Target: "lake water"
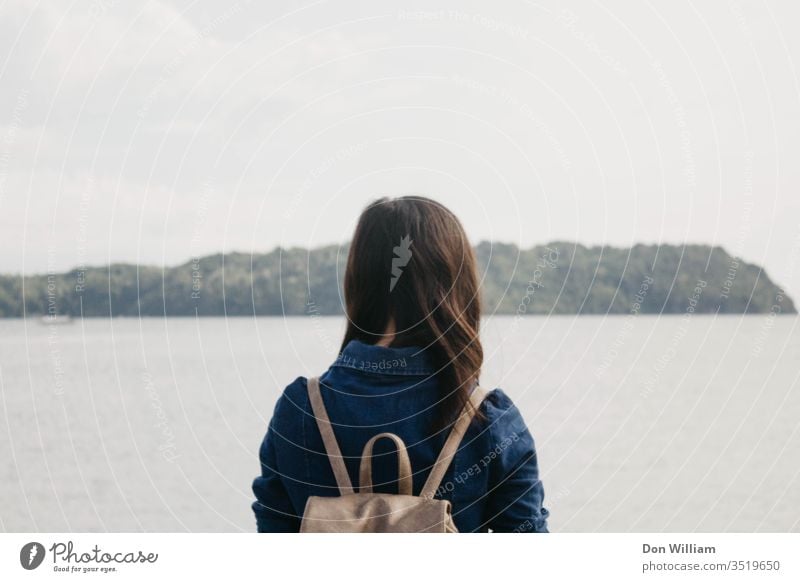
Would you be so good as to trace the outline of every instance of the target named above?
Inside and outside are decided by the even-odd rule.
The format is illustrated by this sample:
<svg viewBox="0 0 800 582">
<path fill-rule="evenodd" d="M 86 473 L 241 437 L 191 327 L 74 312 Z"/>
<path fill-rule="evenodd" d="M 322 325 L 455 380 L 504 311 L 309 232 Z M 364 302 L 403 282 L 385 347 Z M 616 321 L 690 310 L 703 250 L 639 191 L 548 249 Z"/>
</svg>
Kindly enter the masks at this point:
<svg viewBox="0 0 800 582">
<path fill-rule="evenodd" d="M 756 315 L 717 317 L 496 317 L 485 321 L 483 333 L 486 363 L 481 383 L 487 387 L 501 386 L 517 401 L 536 439 L 553 531 L 800 531 L 800 336 L 797 317 Z M 37 321 L 0 320 L 0 529 L 11 531 L 253 531 L 250 483 L 259 470 L 257 452 L 275 401 L 285 385 L 299 375 L 320 374 L 334 358 L 344 325 L 340 318 L 204 319 L 89 320 L 48 326 Z"/>
</svg>

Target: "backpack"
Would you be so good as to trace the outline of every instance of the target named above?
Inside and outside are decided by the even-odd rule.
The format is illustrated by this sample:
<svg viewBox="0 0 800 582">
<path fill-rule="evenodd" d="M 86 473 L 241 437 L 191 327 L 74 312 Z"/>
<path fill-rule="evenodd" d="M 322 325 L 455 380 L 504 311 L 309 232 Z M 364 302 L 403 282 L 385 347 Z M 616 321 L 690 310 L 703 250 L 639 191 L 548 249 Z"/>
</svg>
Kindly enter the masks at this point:
<svg viewBox="0 0 800 582">
<path fill-rule="evenodd" d="M 322 399 L 318 377 L 308 380 L 308 392 L 312 408 L 340 493 L 338 497 L 310 496 L 306 502 L 300 532 L 339 532 L 344 533 L 373 532 L 405 532 L 458 533 L 452 517 L 450 501 L 433 498 L 475 413 L 488 393 L 476 385 L 468 402 L 455 422 L 419 496 L 412 495 L 412 475 L 409 457 L 404 443 L 398 435 L 386 432 L 375 435 L 365 445 L 361 456 L 358 493 L 354 492 L 347 470 Z M 394 442 L 398 459 L 398 494 L 372 493 L 372 452 L 374 444 L 384 437 Z"/>
</svg>

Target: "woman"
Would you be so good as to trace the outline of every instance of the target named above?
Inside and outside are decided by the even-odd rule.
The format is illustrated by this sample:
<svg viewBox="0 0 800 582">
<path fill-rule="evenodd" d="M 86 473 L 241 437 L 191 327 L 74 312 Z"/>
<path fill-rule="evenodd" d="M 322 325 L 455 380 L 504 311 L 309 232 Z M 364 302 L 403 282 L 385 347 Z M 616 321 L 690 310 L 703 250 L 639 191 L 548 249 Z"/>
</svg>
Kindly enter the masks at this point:
<svg viewBox="0 0 800 582">
<path fill-rule="evenodd" d="M 455 419 L 468 403 L 482 366 L 483 354 L 479 338 L 480 308 L 479 285 L 474 254 L 459 220 L 441 204 L 427 198 L 410 196 L 375 201 L 362 212 L 350 249 L 344 282 L 348 324 L 339 357 L 319 379 L 323 400 L 351 482 L 356 484 L 362 448 L 371 437 L 382 432 L 396 433 L 406 444 L 412 467 L 413 495 L 419 495 Z M 544 494 L 539 477 L 534 442 L 517 408 L 500 388 L 490 392 L 481 403 L 434 497 L 451 501 L 453 519 L 460 532 L 546 532 L 548 512 L 542 505 Z M 260 452 L 262 474 L 252 484 L 257 500 L 253 505 L 259 532 L 297 532 L 309 496 L 338 496 L 337 482 L 309 401 L 306 377 L 291 382 L 278 401 Z M 375 492 L 396 493 L 398 483 L 397 464 L 391 442 L 379 441 L 373 451 L 373 483 Z"/>
</svg>

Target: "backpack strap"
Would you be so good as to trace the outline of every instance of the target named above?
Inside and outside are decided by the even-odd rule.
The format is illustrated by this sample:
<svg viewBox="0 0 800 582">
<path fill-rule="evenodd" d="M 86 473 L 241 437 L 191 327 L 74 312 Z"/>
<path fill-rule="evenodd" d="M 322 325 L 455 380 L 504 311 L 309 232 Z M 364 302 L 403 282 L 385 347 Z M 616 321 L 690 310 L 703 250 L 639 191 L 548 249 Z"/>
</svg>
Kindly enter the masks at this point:
<svg viewBox="0 0 800 582">
<path fill-rule="evenodd" d="M 339 447 L 334 434 L 333 429 L 322 398 L 318 376 L 309 379 L 307 385 L 310 402 L 322 439 L 330 463 L 341 495 L 346 495 L 354 493 L 351 481 Z"/>
<path fill-rule="evenodd" d="M 359 493 L 373 493 L 372 474 L 373 447 L 376 441 L 383 438 L 387 438 L 393 441 L 396 447 L 398 463 L 398 493 L 401 495 L 412 495 L 412 476 L 409 456 L 405 445 L 402 439 L 398 435 L 391 433 L 385 432 L 374 436 L 367 442 L 363 450 L 360 468 L 359 489 Z"/>
<path fill-rule="evenodd" d="M 448 468 L 451 463 L 466 432 L 475 414 L 488 394 L 486 390 L 476 385 L 457 420 L 456 420 L 420 494 L 422 498 L 433 499 Z"/>
</svg>

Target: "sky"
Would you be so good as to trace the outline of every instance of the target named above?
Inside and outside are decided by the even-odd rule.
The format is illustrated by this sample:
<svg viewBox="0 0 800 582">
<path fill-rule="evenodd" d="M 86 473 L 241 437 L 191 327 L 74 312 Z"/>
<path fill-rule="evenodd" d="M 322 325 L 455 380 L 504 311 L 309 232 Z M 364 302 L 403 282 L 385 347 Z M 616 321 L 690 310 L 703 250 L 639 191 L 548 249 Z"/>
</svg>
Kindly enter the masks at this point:
<svg viewBox="0 0 800 582">
<path fill-rule="evenodd" d="M 425 194 L 449 206 L 461 219 L 471 239 L 508 242 L 527 247 L 556 240 L 622 247 L 638 243 L 711 244 L 766 267 L 768 276 L 800 298 L 800 39 L 796 34 L 800 5 L 795 1 L 625 2 L 406 2 L 401 9 L 393 2 L 124 2 L 109 0 L 46 2 L 8 0 L 0 5 L 0 273 L 37 273 L 119 261 L 171 266 L 212 252 L 266 252 L 279 245 L 313 247 L 347 241 L 362 207 L 380 195 Z"/>
</svg>

